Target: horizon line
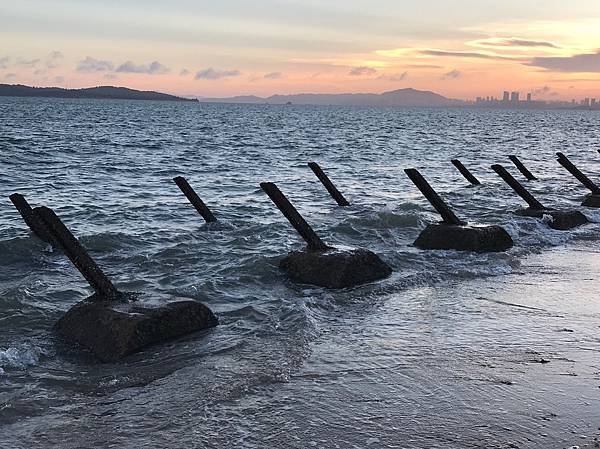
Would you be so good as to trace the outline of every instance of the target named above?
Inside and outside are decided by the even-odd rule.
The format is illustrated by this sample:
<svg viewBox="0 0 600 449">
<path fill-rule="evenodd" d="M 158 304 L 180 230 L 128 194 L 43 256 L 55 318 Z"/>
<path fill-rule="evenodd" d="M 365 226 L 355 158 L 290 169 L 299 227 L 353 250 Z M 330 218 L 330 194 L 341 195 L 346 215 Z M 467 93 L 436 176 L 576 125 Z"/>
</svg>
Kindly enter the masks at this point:
<svg viewBox="0 0 600 449">
<path fill-rule="evenodd" d="M 251 93 L 240 93 L 228 96 L 208 96 L 190 93 L 183 94 L 154 89 L 140 89 L 124 85 L 100 84 L 94 86 L 80 87 L 64 87 L 57 85 L 31 85 L 20 83 L 0 83 L 0 85 L 9 86 L 21 86 L 30 88 L 47 89 L 81 90 L 105 87 L 116 88 L 121 88 L 145 92 L 149 92 L 162 93 L 185 98 L 204 99 L 230 99 L 240 97 L 254 97 L 262 99 L 267 99 L 276 96 L 326 95 L 330 96 L 343 95 L 381 95 L 393 92 L 410 90 L 418 92 L 429 93 L 442 96 L 446 99 L 452 101 L 459 101 L 467 103 L 475 103 L 477 98 L 481 98 L 484 100 L 489 97 L 492 100 L 503 101 L 500 99 L 505 92 L 522 94 L 521 93 L 534 95 L 537 89 L 523 90 L 502 89 L 497 91 L 497 94 L 489 95 L 473 94 L 473 96 L 468 98 L 450 97 L 445 94 L 429 89 L 419 89 L 412 87 L 400 87 L 400 88 L 378 91 L 342 92 L 319 92 L 301 91 L 293 93 L 273 93 L 264 96 Z M 543 101 L 549 103 L 565 103 L 577 100 L 593 99 L 594 97 L 584 97 L 578 98 L 562 99 L 558 98 L 553 100 L 539 99 L 534 101 Z M 498 100 L 494 95 L 499 95 Z"/>
</svg>

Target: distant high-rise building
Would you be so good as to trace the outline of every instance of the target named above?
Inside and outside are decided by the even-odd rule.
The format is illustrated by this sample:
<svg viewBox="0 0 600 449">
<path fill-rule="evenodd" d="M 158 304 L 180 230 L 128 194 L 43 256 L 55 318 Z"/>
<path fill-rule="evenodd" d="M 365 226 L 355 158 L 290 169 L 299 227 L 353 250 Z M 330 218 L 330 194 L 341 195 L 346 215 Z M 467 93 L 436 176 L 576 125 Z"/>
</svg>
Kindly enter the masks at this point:
<svg viewBox="0 0 600 449">
<path fill-rule="evenodd" d="M 591 106 L 593 107 L 597 105 L 597 99 L 593 98 L 592 100 L 591 98 Z"/>
<path fill-rule="evenodd" d="M 519 92 L 512 92 L 510 97 L 510 101 L 513 103 L 515 103 L 519 102 Z"/>
<path fill-rule="evenodd" d="M 589 107 L 590 105 L 590 98 L 585 98 L 584 101 L 584 106 Z"/>
<path fill-rule="evenodd" d="M 510 93 L 508 91 L 504 91 L 503 96 L 503 101 L 505 102 L 509 102 L 510 97 Z"/>
<path fill-rule="evenodd" d="M 533 94 L 529 93 L 527 95 L 527 102 L 531 102 L 532 100 L 532 95 Z"/>
</svg>

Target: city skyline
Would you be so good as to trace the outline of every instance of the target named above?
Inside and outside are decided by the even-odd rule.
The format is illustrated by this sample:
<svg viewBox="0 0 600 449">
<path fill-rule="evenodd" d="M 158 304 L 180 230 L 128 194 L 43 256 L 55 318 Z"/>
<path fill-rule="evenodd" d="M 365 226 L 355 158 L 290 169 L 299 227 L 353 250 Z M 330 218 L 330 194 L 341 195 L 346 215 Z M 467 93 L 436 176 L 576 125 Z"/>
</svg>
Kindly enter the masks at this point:
<svg viewBox="0 0 600 449">
<path fill-rule="evenodd" d="M 500 107 L 533 109 L 551 107 L 600 109 L 600 98 L 586 97 L 580 100 L 574 99 L 569 100 L 561 99 L 557 99 L 547 100 L 535 97 L 533 92 L 523 92 L 526 97 L 522 97 L 520 91 L 508 91 L 506 90 L 502 92 L 502 96 L 477 96 L 474 103 L 476 106 L 485 107 Z"/>
<path fill-rule="evenodd" d="M 76 88 L 100 85 L 117 85 L 189 96 L 214 96 L 360 92 L 377 93 L 407 87 L 438 92 L 448 97 L 465 100 L 497 95 L 498 90 L 531 92 L 533 97 L 546 101 L 600 98 L 600 3 L 589 0 L 574 0 L 567 11 L 560 1 L 498 2 L 484 1 L 472 6 L 467 0 L 452 1 L 397 2 L 390 0 L 330 2 L 283 0 L 261 0 L 251 5 L 240 0 L 228 0 L 217 4 L 175 0 L 167 6 L 157 0 L 124 2 L 57 0 L 50 4 L 37 0 L 26 0 L 0 5 L 0 83 Z"/>
</svg>

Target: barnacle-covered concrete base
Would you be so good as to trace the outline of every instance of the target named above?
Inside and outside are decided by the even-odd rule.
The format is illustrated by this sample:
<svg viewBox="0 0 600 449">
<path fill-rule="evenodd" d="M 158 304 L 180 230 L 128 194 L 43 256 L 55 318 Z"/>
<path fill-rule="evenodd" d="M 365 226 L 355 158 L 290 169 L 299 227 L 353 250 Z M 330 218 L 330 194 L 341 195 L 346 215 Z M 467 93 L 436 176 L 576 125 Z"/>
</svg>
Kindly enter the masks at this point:
<svg viewBox="0 0 600 449">
<path fill-rule="evenodd" d="M 343 250 L 333 248 L 323 251 L 313 251 L 309 250 L 292 252 L 280 262 L 280 267 L 284 269 L 293 281 L 335 289 L 350 287 L 382 279 L 388 277 L 393 271 L 377 254 L 365 249 Z"/>
<path fill-rule="evenodd" d="M 138 301 L 99 301 L 95 295 L 73 306 L 57 323 L 55 329 L 60 336 L 69 342 L 76 343 L 89 350 L 102 361 L 107 362 L 116 361 L 149 345 L 161 342 L 190 333 L 216 326 L 219 322 L 212 311 L 204 304 L 194 301 L 180 301 L 153 305 L 145 303 L 141 305 Z"/>
<path fill-rule="evenodd" d="M 513 241 L 511 237 L 505 229 L 499 226 L 484 226 L 454 225 L 442 223 L 428 225 L 421 233 L 414 243 L 417 248 L 431 250 L 450 250 L 484 252 L 499 252 L 507 250 L 513 246 Z"/>
<path fill-rule="evenodd" d="M 562 211 L 551 209 L 538 209 L 529 208 L 516 211 L 517 215 L 540 218 L 546 215 L 551 217 L 553 219 L 549 223 L 549 227 L 556 230 L 568 230 L 588 223 L 589 222 L 583 213 L 574 210 L 570 211 Z"/>
</svg>

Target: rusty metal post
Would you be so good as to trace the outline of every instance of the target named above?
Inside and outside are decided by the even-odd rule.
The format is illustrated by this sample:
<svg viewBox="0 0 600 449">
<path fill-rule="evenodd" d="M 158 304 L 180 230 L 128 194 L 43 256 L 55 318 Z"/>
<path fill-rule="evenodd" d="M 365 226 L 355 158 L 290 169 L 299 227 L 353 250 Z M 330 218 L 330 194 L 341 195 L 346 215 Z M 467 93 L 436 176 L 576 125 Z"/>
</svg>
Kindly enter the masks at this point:
<svg viewBox="0 0 600 449">
<path fill-rule="evenodd" d="M 213 214 L 189 184 L 185 178 L 180 176 L 173 178 L 173 180 L 184 194 L 197 211 L 204 219 L 207 223 L 216 222 L 217 220 Z"/>
<path fill-rule="evenodd" d="M 452 162 L 452 163 L 465 178 L 473 185 L 479 185 L 481 184 L 479 180 L 464 166 L 460 160 L 454 159 L 450 161 Z"/>
<path fill-rule="evenodd" d="M 530 208 L 537 210 L 543 210 L 548 209 L 538 201 L 502 166 L 498 164 L 494 164 L 496 165 L 492 165 L 492 169 L 516 192 L 522 199 L 526 201 Z"/>
<path fill-rule="evenodd" d="M 595 195 L 600 194 L 600 188 L 593 182 L 584 174 L 561 152 L 556 152 L 558 157 L 557 161 L 578 180 Z"/>
<path fill-rule="evenodd" d="M 343 207 L 350 206 L 350 204 L 335 186 L 329 178 L 323 171 L 319 165 L 315 162 L 309 162 L 308 165 L 330 194 L 339 206 Z"/>
<path fill-rule="evenodd" d="M 465 223 L 456 216 L 450 208 L 441 198 L 418 171 L 415 169 L 405 169 L 404 171 L 411 180 L 431 204 L 441 216 L 444 222 L 444 223 L 454 225 L 464 225 Z"/>
<path fill-rule="evenodd" d="M 285 196 L 274 183 L 265 182 L 260 184 L 261 188 L 268 196 L 306 242 L 310 250 L 321 251 L 329 249 L 329 248 L 320 238 Z"/>
<path fill-rule="evenodd" d="M 519 159 L 518 157 L 514 155 L 510 155 L 509 158 L 514 164 L 520 172 L 524 175 L 527 180 L 537 180 L 537 179 L 524 165 Z"/>
<path fill-rule="evenodd" d="M 19 213 L 34 235 L 46 242 L 55 245 L 44 224 L 36 215 L 24 196 L 18 193 L 13 193 L 9 198 Z"/>
<path fill-rule="evenodd" d="M 43 222 L 53 240 L 62 250 L 88 282 L 97 294 L 100 301 L 114 300 L 119 298 L 121 294 L 91 257 L 77 239 L 62 222 L 52 209 L 45 207 L 36 207 L 34 212 Z"/>
</svg>

